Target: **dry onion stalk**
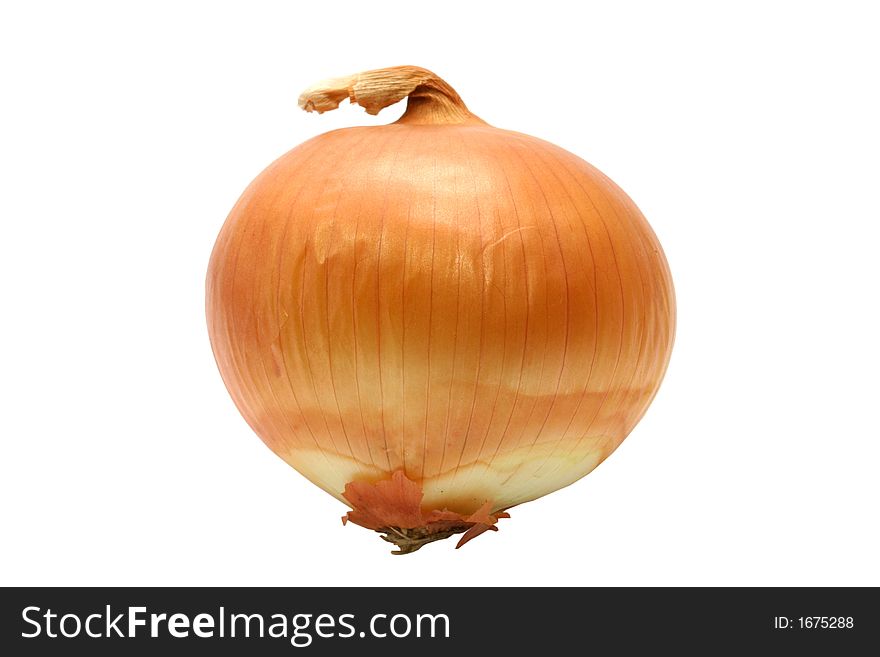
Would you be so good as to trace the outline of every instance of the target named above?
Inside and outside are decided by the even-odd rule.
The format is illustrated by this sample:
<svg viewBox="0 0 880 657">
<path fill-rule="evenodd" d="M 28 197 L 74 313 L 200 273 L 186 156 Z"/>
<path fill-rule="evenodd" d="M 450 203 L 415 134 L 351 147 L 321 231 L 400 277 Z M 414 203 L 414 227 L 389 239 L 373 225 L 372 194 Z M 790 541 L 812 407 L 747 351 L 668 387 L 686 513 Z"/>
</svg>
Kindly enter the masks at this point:
<svg viewBox="0 0 880 657">
<path fill-rule="evenodd" d="M 331 111 L 346 97 L 372 113 L 408 97 L 407 111 L 392 125 L 336 130 L 311 139 L 278 159 L 254 180 L 232 210 L 215 244 L 207 277 L 207 315 L 212 346 L 223 380 L 244 418 L 268 446 L 295 469 L 352 509 L 344 519 L 378 531 L 404 554 L 436 539 L 464 532 L 461 543 L 494 526 L 509 508 L 553 492 L 588 474 L 622 442 L 648 408 L 668 365 L 674 332 L 674 297 L 670 274 L 658 240 L 630 197 L 598 170 L 564 149 L 527 135 L 494 128 L 471 113 L 451 86 L 425 69 L 405 65 L 326 81 L 305 91 L 299 102 L 306 111 Z"/>
</svg>

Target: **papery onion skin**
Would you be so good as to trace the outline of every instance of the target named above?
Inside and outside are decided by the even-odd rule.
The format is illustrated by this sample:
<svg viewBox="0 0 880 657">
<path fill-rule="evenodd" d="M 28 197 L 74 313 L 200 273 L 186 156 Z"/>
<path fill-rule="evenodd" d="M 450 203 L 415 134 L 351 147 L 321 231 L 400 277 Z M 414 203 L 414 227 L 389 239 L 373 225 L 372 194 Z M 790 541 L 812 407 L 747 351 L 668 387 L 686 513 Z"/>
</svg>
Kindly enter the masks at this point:
<svg viewBox="0 0 880 657">
<path fill-rule="evenodd" d="M 342 502 L 347 483 L 388 481 L 396 471 L 423 488 L 422 509 L 472 514 L 488 503 L 497 512 L 557 490 L 588 474 L 622 442 L 646 411 L 667 368 L 673 341 L 675 316 L 672 280 L 660 244 L 638 208 L 613 181 L 577 156 L 537 138 L 492 127 L 470 113 L 452 89 L 424 69 L 400 66 L 333 81 L 303 94 L 305 109 L 331 110 L 345 96 L 375 112 L 409 93 L 408 112 L 394 125 L 337 130 L 313 138 L 279 158 L 251 183 L 231 212 L 216 242 L 207 276 L 207 316 L 212 347 L 224 381 L 240 412 L 263 441 L 290 465 Z"/>
</svg>

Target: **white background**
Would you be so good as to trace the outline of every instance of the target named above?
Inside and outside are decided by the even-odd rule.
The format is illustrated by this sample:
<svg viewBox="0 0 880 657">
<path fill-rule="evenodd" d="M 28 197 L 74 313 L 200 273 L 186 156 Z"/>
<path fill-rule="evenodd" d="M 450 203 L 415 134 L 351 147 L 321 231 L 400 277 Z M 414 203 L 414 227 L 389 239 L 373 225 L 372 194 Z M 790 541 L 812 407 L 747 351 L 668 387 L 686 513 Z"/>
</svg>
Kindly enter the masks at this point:
<svg viewBox="0 0 880 657">
<path fill-rule="evenodd" d="M 0 418 L 0 584 L 149 585 L 880 585 L 878 379 L 878 265 L 880 153 L 877 17 L 868 2 L 594 3 L 544 1 L 532 4 L 467 2 L 5 3 L 0 14 L 0 212 L 2 414 Z M 204 276 L 210 250 L 226 214 L 249 181 L 276 156 L 315 134 L 339 127 L 393 122 L 402 105 L 373 118 L 354 106 L 321 116 L 301 113 L 295 103 L 302 88 L 325 77 L 396 64 L 416 64 L 435 70 L 456 88 L 474 112 L 494 125 L 534 134 L 581 155 L 615 179 L 638 203 L 665 245 L 677 288 L 680 324 L 671 368 L 652 409 L 619 450 L 590 476 L 563 491 L 513 510 L 513 518 L 458 552 L 448 540 L 401 559 L 371 532 L 339 523 L 344 507 L 301 477 L 265 448 L 236 412 L 213 363 L 203 312 Z"/>
</svg>

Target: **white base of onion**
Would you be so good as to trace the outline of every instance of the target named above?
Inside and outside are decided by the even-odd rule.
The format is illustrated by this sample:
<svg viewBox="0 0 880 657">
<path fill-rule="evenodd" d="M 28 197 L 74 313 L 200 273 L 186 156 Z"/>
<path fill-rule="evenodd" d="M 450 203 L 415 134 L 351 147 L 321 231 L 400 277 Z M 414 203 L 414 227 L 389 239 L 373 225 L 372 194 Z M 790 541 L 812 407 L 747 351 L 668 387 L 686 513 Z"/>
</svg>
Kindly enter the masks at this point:
<svg viewBox="0 0 880 657">
<path fill-rule="evenodd" d="M 536 499 L 571 484 L 591 472 L 608 454 L 608 450 L 596 450 L 595 445 L 606 445 L 610 442 L 598 436 L 594 440 L 582 440 L 583 446 L 568 454 L 569 449 L 560 450 L 556 444 L 526 446 L 498 455 L 489 462 L 480 461 L 460 466 L 455 470 L 427 479 L 419 480 L 416 473 L 407 473 L 408 477 L 421 483 L 424 493 L 422 508 L 426 510 L 450 510 L 465 514 L 473 512 L 489 500 L 493 511 L 501 510 Z M 342 494 L 346 484 L 355 481 L 376 481 L 390 478 L 391 473 L 345 456 L 323 453 L 311 450 L 298 450 L 281 456 L 286 462 L 340 501 L 347 504 Z"/>
</svg>

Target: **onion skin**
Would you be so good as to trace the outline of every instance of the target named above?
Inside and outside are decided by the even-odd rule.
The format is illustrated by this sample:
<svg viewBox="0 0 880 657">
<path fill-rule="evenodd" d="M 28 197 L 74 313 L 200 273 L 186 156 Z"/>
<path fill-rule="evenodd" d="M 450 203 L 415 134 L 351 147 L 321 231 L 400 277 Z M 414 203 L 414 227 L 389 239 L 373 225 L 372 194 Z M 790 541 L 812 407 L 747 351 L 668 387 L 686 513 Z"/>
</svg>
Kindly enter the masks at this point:
<svg viewBox="0 0 880 657">
<path fill-rule="evenodd" d="M 450 87 L 422 68 L 400 67 L 334 80 L 307 91 L 300 100 L 305 109 L 325 111 L 347 97 L 374 112 L 409 94 L 408 112 L 393 125 L 336 130 L 311 139 L 276 160 L 251 183 L 231 212 L 216 242 L 207 275 L 207 318 L 212 347 L 225 385 L 248 424 L 275 453 L 325 491 L 365 514 L 344 495 L 347 484 L 371 486 L 400 473 L 422 490 L 421 509 L 453 512 L 467 519 L 488 504 L 494 513 L 540 497 L 584 477 L 616 449 L 641 418 L 656 393 L 668 364 L 674 336 L 674 291 L 660 243 L 633 201 L 610 179 L 577 156 L 537 138 L 492 127 L 470 113 Z"/>
</svg>

